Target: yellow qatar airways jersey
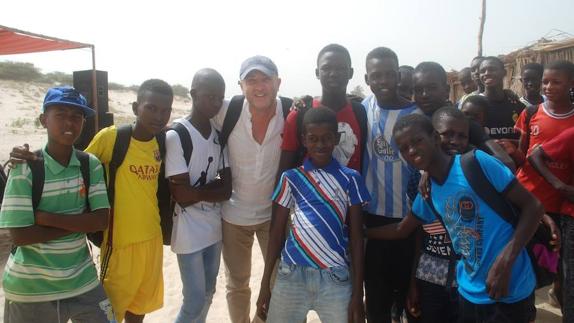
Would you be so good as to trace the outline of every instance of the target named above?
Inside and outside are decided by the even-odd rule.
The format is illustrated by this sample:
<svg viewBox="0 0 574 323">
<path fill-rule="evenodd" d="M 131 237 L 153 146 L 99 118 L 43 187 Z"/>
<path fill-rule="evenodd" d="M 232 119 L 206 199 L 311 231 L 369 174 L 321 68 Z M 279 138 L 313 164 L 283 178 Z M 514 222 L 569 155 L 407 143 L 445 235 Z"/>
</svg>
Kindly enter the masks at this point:
<svg viewBox="0 0 574 323">
<path fill-rule="evenodd" d="M 115 197 L 112 207 L 113 213 L 113 248 L 121 248 L 134 243 L 150 240 L 161 234 L 160 220 L 157 197 L 158 179 L 161 164 L 161 160 L 158 143 L 155 138 L 149 141 L 139 141 L 132 137 L 124 160 L 116 172 Z M 117 134 L 116 126 L 110 126 L 97 133 L 86 150 L 96 156 L 106 168 L 106 172 L 109 173 L 109 164 L 111 160 L 113 149 Z M 104 235 L 104 244 L 107 240 L 107 229 Z"/>
</svg>

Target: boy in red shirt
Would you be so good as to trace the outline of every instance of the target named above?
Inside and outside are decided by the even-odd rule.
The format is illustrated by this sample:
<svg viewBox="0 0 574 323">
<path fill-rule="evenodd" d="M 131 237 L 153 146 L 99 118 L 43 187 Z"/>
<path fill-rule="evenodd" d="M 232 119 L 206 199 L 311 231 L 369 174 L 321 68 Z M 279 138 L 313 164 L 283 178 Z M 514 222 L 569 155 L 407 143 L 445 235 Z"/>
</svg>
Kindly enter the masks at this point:
<svg viewBox="0 0 574 323">
<path fill-rule="evenodd" d="M 530 108 L 523 111 L 516 122 L 515 129 L 521 133 L 519 145 L 528 157 L 536 147 L 557 136 L 568 129 L 574 127 L 574 107 L 570 100 L 570 90 L 574 85 L 574 64 L 567 61 L 557 61 L 545 67 L 542 80 L 542 88 L 547 100 L 539 105 L 528 121 L 527 112 Z M 529 161 L 525 161 L 518 171 L 516 177 L 521 184 L 540 200 L 548 214 L 558 223 L 565 217 L 561 216 L 561 207 L 564 197 L 532 167 Z M 557 177 L 566 181 L 571 177 L 572 168 L 559 163 L 548 163 L 546 167 Z M 562 279 L 556 278 L 553 289 L 548 292 L 554 302 L 561 303 L 562 287 Z M 568 240 L 569 233 L 563 230 L 561 235 Z M 513 155 L 521 155 L 522 151 L 518 150 Z M 563 277 L 568 276 L 567 272 L 563 273 Z M 572 304 L 562 304 L 560 305 L 572 306 Z"/>
<path fill-rule="evenodd" d="M 528 126 L 526 122 L 526 110 L 521 113 L 514 128 L 521 133 L 521 142 L 528 141 L 528 147 L 524 154 L 529 155 L 535 147 L 555 137 L 567 129 L 574 126 L 574 107 L 570 101 L 569 94 L 569 89 L 574 86 L 574 64 L 566 61 L 557 61 L 545 68 L 543 76 L 543 91 L 547 98 L 546 102 L 539 104 L 537 110 L 532 116 Z M 559 213 L 563 197 L 533 169 L 529 162 L 525 162 L 517 172 L 517 179 L 542 202 L 546 211 L 550 213 Z M 568 178 L 571 174 L 570 170 L 550 164 L 549 169 L 560 178 Z"/>
<path fill-rule="evenodd" d="M 574 140 L 574 128 L 573 126 L 556 137 L 546 142 L 534 149 L 528 159 L 531 164 L 560 195 L 563 200 L 560 210 L 562 215 L 561 220 L 562 246 L 561 250 L 562 270 L 562 309 L 564 322 L 571 322 L 574 318 L 574 267 L 572 263 L 574 259 L 574 174 L 573 170 L 574 160 L 574 145 L 571 144 Z M 569 176 L 565 179 L 558 178 L 550 169 L 552 165 L 557 166 L 569 170 Z"/>
<path fill-rule="evenodd" d="M 324 106 L 335 112 L 337 116 L 339 131 L 341 138 L 334 151 L 333 155 L 341 165 L 361 171 L 361 159 L 363 148 L 363 136 L 367 135 L 360 130 L 366 128 L 366 115 L 363 107 L 358 104 L 364 115 L 364 121 L 356 116 L 357 109 L 353 107 L 353 103 L 347 97 L 346 93 L 347 85 L 353 74 L 350 55 L 346 48 L 337 44 L 329 44 L 320 51 L 317 58 L 316 76 L 320 81 L 322 89 L 322 97 L 312 100 L 312 107 Z M 300 165 L 302 161 L 298 153 L 302 145 L 300 136 L 302 132 L 298 129 L 298 116 L 300 111 L 296 110 L 291 112 L 285 121 L 281 150 L 282 150 L 278 174 L 286 170 Z"/>
</svg>

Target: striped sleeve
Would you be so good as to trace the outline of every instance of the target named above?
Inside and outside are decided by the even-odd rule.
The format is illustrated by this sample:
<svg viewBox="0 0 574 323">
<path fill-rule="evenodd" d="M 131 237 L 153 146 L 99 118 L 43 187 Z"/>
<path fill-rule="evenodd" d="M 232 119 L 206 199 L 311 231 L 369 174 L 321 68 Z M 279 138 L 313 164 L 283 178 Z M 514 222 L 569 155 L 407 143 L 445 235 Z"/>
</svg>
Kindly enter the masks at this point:
<svg viewBox="0 0 574 323">
<path fill-rule="evenodd" d="M 291 208 L 293 201 L 293 197 L 287 174 L 289 173 L 285 172 L 282 175 L 280 180 L 273 194 L 272 199 L 273 201 L 282 206 L 287 208 Z"/>
<path fill-rule="evenodd" d="M 100 162 L 94 155 L 90 154 L 90 186 L 88 192 L 88 197 L 91 211 L 104 208 L 110 208 L 104 176 L 103 167 Z"/>
<path fill-rule="evenodd" d="M 354 173 L 350 176 L 349 189 L 349 205 L 356 205 L 358 204 L 363 205 L 370 201 L 371 199 L 370 195 L 364 181 L 363 177 L 357 172 L 352 172 Z"/>
<path fill-rule="evenodd" d="M 10 171 L 0 212 L 0 228 L 10 228 L 25 227 L 34 225 L 35 221 L 32 203 L 32 175 L 30 169 L 26 163 L 17 165 Z"/>
</svg>

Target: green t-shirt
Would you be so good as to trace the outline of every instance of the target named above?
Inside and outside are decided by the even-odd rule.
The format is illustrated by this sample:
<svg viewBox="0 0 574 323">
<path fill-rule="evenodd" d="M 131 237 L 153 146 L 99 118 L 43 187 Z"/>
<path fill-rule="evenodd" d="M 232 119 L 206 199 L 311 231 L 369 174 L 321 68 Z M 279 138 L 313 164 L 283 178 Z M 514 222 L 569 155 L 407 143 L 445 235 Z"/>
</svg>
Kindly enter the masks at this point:
<svg viewBox="0 0 574 323">
<path fill-rule="evenodd" d="M 42 302 L 68 298 L 80 295 L 96 287 L 99 283 L 96 269 L 89 251 L 84 233 L 74 233 L 46 242 L 18 247 L 7 261 L 3 278 L 3 285 L 6 299 L 18 302 Z M 86 208 L 85 197 L 86 191 L 80 169 L 80 163 L 74 151 L 66 168 L 53 159 L 44 148 L 43 153 L 44 158 L 45 180 L 42 196 L 38 206 L 38 210 L 70 216 L 84 212 Z M 32 173 L 27 164 L 20 164 L 10 171 L 0 215 L 0 228 L 15 228 L 32 226 L 35 222 L 32 200 Z M 90 155 L 90 171 L 89 204 L 92 211 L 109 207 L 102 166 L 96 157 Z"/>
</svg>

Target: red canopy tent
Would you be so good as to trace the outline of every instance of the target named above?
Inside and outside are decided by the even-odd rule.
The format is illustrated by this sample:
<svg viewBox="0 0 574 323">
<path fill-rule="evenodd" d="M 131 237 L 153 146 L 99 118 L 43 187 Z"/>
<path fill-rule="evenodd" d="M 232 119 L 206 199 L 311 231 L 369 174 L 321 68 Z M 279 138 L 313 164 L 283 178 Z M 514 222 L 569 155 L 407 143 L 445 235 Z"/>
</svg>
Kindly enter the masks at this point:
<svg viewBox="0 0 574 323">
<path fill-rule="evenodd" d="M 95 56 L 95 46 L 91 44 L 76 42 L 24 31 L 0 25 L 0 55 L 7 55 L 29 53 L 62 50 L 85 48 L 91 48 L 92 56 L 92 95 L 94 108 L 96 112 L 95 117 L 95 128 L 98 129 L 98 105 L 96 91 L 96 79 Z"/>
</svg>

